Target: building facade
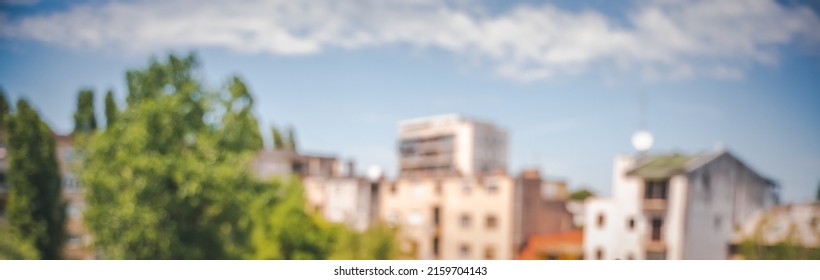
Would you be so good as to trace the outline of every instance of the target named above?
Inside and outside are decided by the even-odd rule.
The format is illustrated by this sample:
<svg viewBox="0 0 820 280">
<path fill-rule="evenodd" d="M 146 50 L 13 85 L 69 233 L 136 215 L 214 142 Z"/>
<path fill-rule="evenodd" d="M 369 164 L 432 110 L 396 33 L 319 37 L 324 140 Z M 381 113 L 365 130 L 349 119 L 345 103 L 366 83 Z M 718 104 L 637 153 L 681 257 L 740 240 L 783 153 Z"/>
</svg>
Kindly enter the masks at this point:
<svg viewBox="0 0 820 280">
<path fill-rule="evenodd" d="M 92 246 L 92 237 L 86 228 L 83 217 L 83 212 L 86 207 L 84 193 L 84 189 L 80 183 L 74 171 L 76 162 L 76 156 L 74 148 L 74 140 L 72 135 L 55 135 L 55 142 L 57 157 L 61 175 L 61 179 L 63 194 L 66 204 L 66 228 L 67 240 L 63 250 L 64 259 L 93 259 L 96 257 Z"/>
<path fill-rule="evenodd" d="M 402 252 L 417 259 L 512 259 L 517 251 L 515 240 L 515 179 L 505 174 L 471 176 L 401 177 L 394 182 L 384 185 L 380 198 L 380 215 L 388 224 L 398 227 L 398 236 Z"/>
<path fill-rule="evenodd" d="M 558 234 L 574 230 L 573 215 L 568 209 L 569 198 L 566 183 L 562 181 L 543 179 L 538 170 L 523 170 L 516 179 L 515 220 L 516 238 L 515 243 L 519 248 L 523 248 L 533 236 L 541 236 Z"/>
<path fill-rule="evenodd" d="M 320 214 L 331 222 L 342 223 L 353 229 L 362 232 L 378 219 L 378 203 L 381 180 L 374 181 L 358 176 L 330 176 L 324 177 L 312 176 L 303 178 L 303 184 L 305 189 L 306 205 L 309 210 Z"/>
<path fill-rule="evenodd" d="M 467 118 L 459 115 L 446 115 L 402 121 L 399 125 L 399 143 L 400 173 L 407 175 L 412 174 L 437 175 L 454 173 L 467 176 L 468 175 L 501 171 L 505 172 L 507 167 L 507 131 L 490 123 Z"/>
<path fill-rule="evenodd" d="M 586 259 L 727 259 L 730 255 L 733 231 L 758 210 L 769 208 L 778 203 L 778 185 L 754 171 L 726 150 L 699 155 L 670 154 L 666 155 L 626 155 L 616 157 L 614 165 L 612 199 L 592 198 L 587 200 L 584 230 L 584 251 Z"/>
</svg>

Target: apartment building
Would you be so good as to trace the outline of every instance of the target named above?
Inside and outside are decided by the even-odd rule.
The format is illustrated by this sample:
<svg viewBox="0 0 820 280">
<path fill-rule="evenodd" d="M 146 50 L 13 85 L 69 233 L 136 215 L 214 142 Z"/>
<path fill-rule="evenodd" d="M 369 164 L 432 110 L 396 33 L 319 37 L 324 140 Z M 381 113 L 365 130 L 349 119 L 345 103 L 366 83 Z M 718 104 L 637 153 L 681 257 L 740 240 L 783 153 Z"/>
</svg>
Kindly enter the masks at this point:
<svg viewBox="0 0 820 280">
<path fill-rule="evenodd" d="M 584 254 L 586 259 L 726 259 L 730 256 L 733 233 L 755 212 L 778 204 L 778 186 L 749 167 L 730 152 L 721 149 L 698 155 L 672 154 L 646 155 L 621 155 L 614 159 L 612 198 L 588 198 L 586 205 L 586 219 L 584 227 Z"/>
<path fill-rule="evenodd" d="M 380 215 L 387 223 L 398 227 L 401 251 L 417 259 L 512 259 L 516 251 L 515 236 L 515 178 L 502 173 L 477 176 L 446 175 L 438 176 L 410 177 L 400 177 L 394 182 L 385 185 L 380 197 Z"/>
<path fill-rule="evenodd" d="M 499 171 L 505 172 L 507 167 L 508 140 L 507 131 L 490 123 L 468 118 L 455 114 L 445 115 L 415 119 L 399 122 L 399 146 L 400 172 L 405 175 L 429 175 L 460 174 L 465 176 L 482 173 L 489 173 Z"/>
<path fill-rule="evenodd" d="M 63 194 L 66 204 L 66 228 L 67 240 L 63 250 L 64 259 L 93 259 L 96 257 L 92 248 L 92 238 L 85 226 L 83 216 L 83 212 L 86 207 L 84 194 L 84 190 L 73 170 L 76 163 L 76 158 L 74 150 L 74 136 L 70 135 L 54 135 L 58 162 L 60 170 Z"/>
</svg>

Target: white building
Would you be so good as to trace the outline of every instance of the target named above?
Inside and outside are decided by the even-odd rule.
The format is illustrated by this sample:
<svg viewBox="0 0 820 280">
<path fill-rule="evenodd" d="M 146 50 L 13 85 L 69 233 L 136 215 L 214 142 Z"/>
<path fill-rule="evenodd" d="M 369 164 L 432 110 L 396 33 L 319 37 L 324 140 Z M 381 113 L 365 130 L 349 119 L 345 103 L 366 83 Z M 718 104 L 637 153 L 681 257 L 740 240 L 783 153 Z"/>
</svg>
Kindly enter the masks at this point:
<svg viewBox="0 0 820 280">
<path fill-rule="evenodd" d="M 466 118 L 455 114 L 401 121 L 399 131 L 400 171 L 403 175 L 418 174 L 459 174 L 464 176 L 481 173 L 489 173 L 499 171 L 505 172 L 507 167 L 507 131 L 489 123 Z"/>
<path fill-rule="evenodd" d="M 307 206 L 311 210 L 320 214 L 328 220 L 337 223 L 343 223 L 356 231 L 365 231 L 377 218 L 379 191 L 379 182 L 360 177 L 346 176 L 332 176 L 330 177 L 307 177 L 303 179 Z"/>
<path fill-rule="evenodd" d="M 625 155 L 616 157 L 614 164 L 612 198 L 590 198 L 586 204 L 586 219 L 584 229 L 584 253 L 586 259 L 729 259 L 733 232 L 757 211 L 777 204 L 777 186 L 770 180 L 758 174 L 726 150 L 699 155 L 670 154 L 641 156 Z"/>
</svg>

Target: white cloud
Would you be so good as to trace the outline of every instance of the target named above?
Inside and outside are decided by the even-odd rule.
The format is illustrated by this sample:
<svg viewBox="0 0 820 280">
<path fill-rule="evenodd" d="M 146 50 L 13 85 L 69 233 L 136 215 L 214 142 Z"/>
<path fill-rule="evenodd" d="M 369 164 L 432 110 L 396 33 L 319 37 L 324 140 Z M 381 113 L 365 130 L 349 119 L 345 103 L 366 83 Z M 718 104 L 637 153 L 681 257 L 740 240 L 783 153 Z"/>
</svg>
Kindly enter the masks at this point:
<svg viewBox="0 0 820 280">
<path fill-rule="evenodd" d="M 134 52 L 156 52 L 169 48 L 220 47 L 242 52 L 281 55 L 310 55 L 334 48 L 355 50 L 391 45 L 404 45 L 422 48 L 440 48 L 457 54 L 478 57 L 491 63 L 499 76 L 525 81 L 545 79 L 560 74 L 582 73 L 596 65 L 613 66 L 620 70 L 637 71 L 650 78 L 683 79 L 701 76 L 735 79 L 742 78 L 746 69 L 757 64 L 769 65 L 778 62 L 779 48 L 800 41 L 820 43 L 820 21 L 815 13 L 805 7 L 784 7 L 770 0 L 730 1 L 638 1 L 635 9 L 626 15 L 625 24 L 600 11 L 567 11 L 548 4 L 538 6 L 520 5 L 509 10 L 491 14 L 479 2 L 418 0 L 408 1 L 343 1 L 325 0 L 303 1 L 212 1 L 166 0 L 162 1 L 134 1 L 79 5 L 64 11 L 28 16 L 12 20 L 0 16 L 0 34 L 4 37 L 25 38 L 74 48 L 113 49 Z"/>
</svg>

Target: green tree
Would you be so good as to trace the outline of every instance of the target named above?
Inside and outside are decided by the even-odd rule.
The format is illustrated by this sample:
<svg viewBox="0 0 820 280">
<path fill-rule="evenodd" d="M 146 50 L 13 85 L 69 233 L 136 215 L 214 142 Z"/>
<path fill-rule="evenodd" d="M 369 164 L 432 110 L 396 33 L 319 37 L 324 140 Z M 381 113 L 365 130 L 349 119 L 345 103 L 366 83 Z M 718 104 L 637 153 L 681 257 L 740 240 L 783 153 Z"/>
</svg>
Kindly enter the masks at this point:
<svg viewBox="0 0 820 280">
<path fill-rule="evenodd" d="M 381 223 L 369 227 L 365 232 L 355 232 L 340 224 L 331 227 L 334 239 L 334 244 L 333 251 L 329 258 L 341 260 L 386 260 L 395 259 L 398 255 L 398 248 L 395 237 L 395 229 Z"/>
<path fill-rule="evenodd" d="M 295 132 L 293 127 L 292 126 L 288 128 L 287 144 L 287 148 L 291 151 L 297 151 L 297 146 Z"/>
<path fill-rule="evenodd" d="M 590 197 L 594 197 L 594 193 L 585 188 L 575 191 L 570 194 L 570 199 L 576 201 L 583 201 Z"/>
<path fill-rule="evenodd" d="M 10 187 L 7 214 L 9 224 L 18 231 L 21 236 L 31 241 L 41 257 L 45 259 L 58 259 L 65 237 L 65 203 L 62 199 L 62 193 L 54 139 L 51 131 L 48 127 L 40 118 L 35 110 L 24 100 L 19 100 L 16 107 L 16 112 L 8 122 L 8 143 L 9 159 L 8 180 Z"/>
<path fill-rule="evenodd" d="M 97 129 L 97 124 L 94 109 L 94 94 L 92 90 L 88 89 L 83 89 L 78 93 L 77 109 L 74 115 L 75 125 L 74 132 L 90 133 Z"/>
<path fill-rule="evenodd" d="M 30 240 L 22 238 L 13 227 L 4 222 L 0 222 L 0 260 L 31 260 L 40 259 L 37 250 Z"/>
<path fill-rule="evenodd" d="M 108 90 L 105 97 L 105 106 L 106 126 L 111 127 L 116 121 L 119 111 L 118 107 L 114 99 L 112 90 Z"/>
<path fill-rule="evenodd" d="M 273 146 L 274 150 L 283 150 L 285 147 L 285 142 L 279 129 L 274 125 L 272 125 L 271 128 L 273 142 Z"/>
<path fill-rule="evenodd" d="M 275 182 L 281 191 L 279 195 L 261 198 L 254 203 L 254 226 L 251 238 L 255 250 L 249 257 L 253 259 L 293 259 L 297 260 L 320 259 L 327 259 L 330 254 L 334 236 L 321 222 L 318 217 L 305 212 L 304 198 L 302 188 L 297 179 L 292 179 L 285 183 Z"/>
<path fill-rule="evenodd" d="M 255 151 L 263 148 L 263 141 L 259 129 L 258 123 L 251 111 L 253 104 L 253 99 L 244 82 L 239 77 L 233 77 L 229 84 L 229 96 L 225 102 L 225 106 L 227 110 L 223 117 L 222 123 L 223 127 L 219 145 L 234 151 Z"/>
<path fill-rule="evenodd" d="M 10 108 L 8 100 L 5 92 L 1 86 L 0 88 L 0 138 L 4 138 L 6 128 L 6 120 L 10 112 Z M 5 141 L 5 139 L 0 139 L 0 141 Z"/>
<path fill-rule="evenodd" d="M 248 234 L 251 225 L 247 206 L 253 199 L 273 190 L 271 185 L 255 181 L 249 172 L 249 153 L 239 152 L 232 142 L 220 138 L 230 126 L 220 122 L 206 123 L 205 116 L 228 110 L 219 107 L 219 94 L 209 94 L 202 90 L 199 81 L 190 78 L 194 70 L 193 57 L 182 59 L 171 56 L 167 63 L 153 62 L 148 69 L 129 71 L 129 103 L 117 120 L 118 124 L 95 137 L 86 150 L 87 155 L 82 164 L 81 179 L 86 189 L 86 224 L 95 237 L 95 247 L 102 250 L 107 257 L 118 259 L 226 259 L 239 258 L 249 251 Z M 149 89 L 166 89 L 157 95 Z"/>
</svg>

